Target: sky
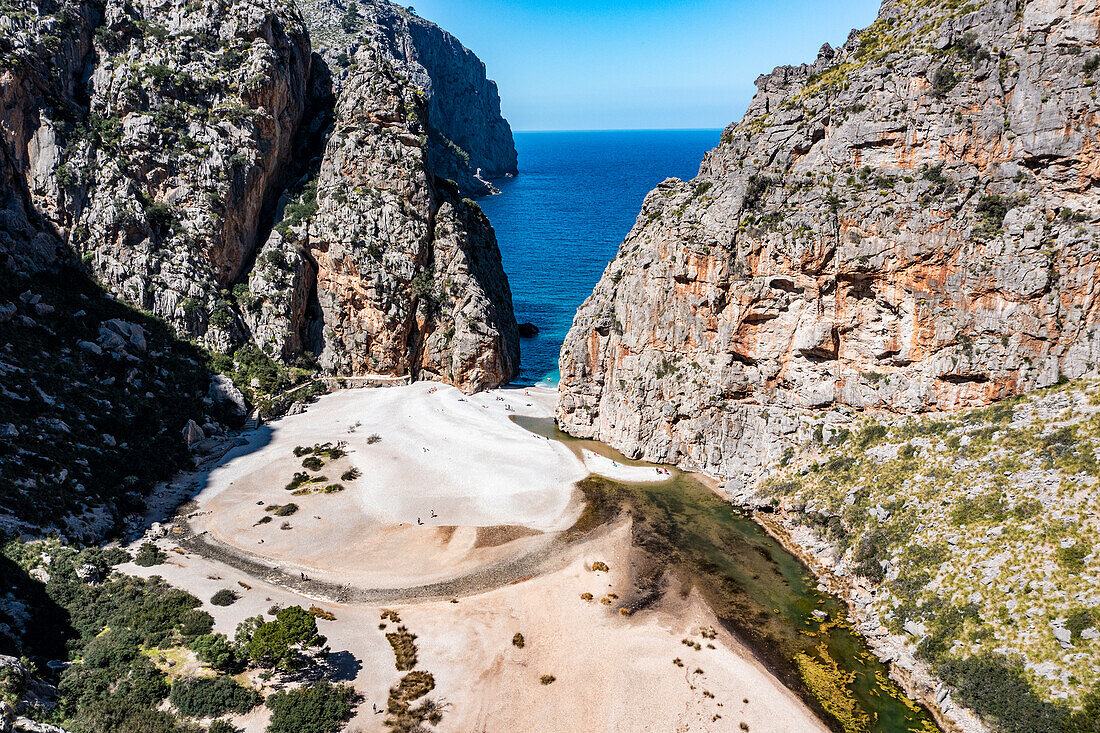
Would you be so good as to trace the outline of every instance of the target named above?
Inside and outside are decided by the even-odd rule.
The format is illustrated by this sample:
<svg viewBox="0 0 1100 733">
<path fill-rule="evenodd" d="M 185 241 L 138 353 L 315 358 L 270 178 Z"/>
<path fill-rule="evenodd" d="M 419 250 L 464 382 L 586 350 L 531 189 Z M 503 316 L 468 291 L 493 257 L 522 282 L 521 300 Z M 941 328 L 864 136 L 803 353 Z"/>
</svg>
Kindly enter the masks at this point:
<svg viewBox="0 0 1100 733">
<path fill-rule="evenodd" d="M 503 112 L 514 130 L 672 129 L 720 128 L 741 117 L 755 90 L 754 79 L 778 65 L 812 62 L 823 42 L 841 46 L 851 29 L 867 27 L 876 17 L 880 0 L 592 0 L 414 0 L 416 13 L 451 32 L 486 63 L 489 76 L 499 84 Z"/>
</svg>

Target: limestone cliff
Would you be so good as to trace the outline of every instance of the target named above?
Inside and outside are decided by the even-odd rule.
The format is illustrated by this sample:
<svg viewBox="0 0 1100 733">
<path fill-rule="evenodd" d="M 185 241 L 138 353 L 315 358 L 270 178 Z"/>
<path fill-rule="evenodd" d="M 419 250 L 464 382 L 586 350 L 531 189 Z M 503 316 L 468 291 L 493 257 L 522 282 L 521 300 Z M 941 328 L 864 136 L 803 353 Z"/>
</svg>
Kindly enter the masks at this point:
<svg viewBox="0 0 1100 733">
<path fill-rule="evenodd" d="M 388 3 L 374 3 L 344 21 L 348 31 L 328 39 L 324 56 L 334 62 L 327 86 L 333 106 L 315 169 L 306 173 L 254 268 L 262 282 L 250 281 L 253 336 L 269 353 L 287 358 L 304 350 L 315 352 L 323 369 L 340 375 L 405 374 L 446 381 L 471 392 L 509 382 L 519 367 L 519 339 L 508 285 L 492 228 L 476 203 L 461 194 L 489 190 L 477 176 L 478 169 L 497 175 L 515 170 L 515 153 L 510 130 L 499 114 L 499 98 L 480 61 L 443 31 Z M 319 32 L 340 15 L 332 5 L 312 9 Z M 266 285 L 262 280 L 294 282 L 290 288 Z M 468 153 L 454 144 L 455 138 L 468 147 Z"/>
<path fill-rule="evenodd" d="M 988 0 L 966 4 L 939 0 L 886 0 L 875 23 L 835 50 L 825 45 L 813 64 L 779 68 L 757 80 L 758 91 L 743 119 L 727 129 L 692 183 L 668 179 L 647 197 L 637 222 L 576 318 L 562 350 L 559 422 L 571 434 L 601 438 L 632 455 L 729 476 L 735 486 L 793 448 L 827 437 L 851 409 L 875 408 L 904 413 L 974 406 L 1095 370 L 1100 350 L 1100 304 L 1096 292 L 1100 238 L 1100 131 L 1095 83 L 1100 77 L 1100 8 L 1091 0 Z"/>
<path fill-rule="evenodd" d="M 493 192 L 492 179 L 517 174 L 517 155 L 510 128 L 501 115 L 499 94 L 495 83 L 487 78 L 485 65 L 453 36 L 404 7 L 382 0 L 303 0 L 300 4 L 316 47 L 332 69 L 336 86 L 359 74 L 357 51 L 368 45 L 404 84 L 416 89 L 426 108 L 422 132 L 427 136 L 426 155 L 435 174 L 455 181 L 465 195 L 478 195 Z"/>
<path fill-rule="evenodd" d="M 439 28 L 381 0 L 343 19 L 345 45 L 324 47 L 336 71 L 312 51 L 310 35 L 297 6 L 285 0 L 170 0 L 149 4 L 4 0 L 0 29 L 0 142 L 0 255 L 7 270 L 21 275 L 77 260 L 110 291 L 170 322 L 179 334 L 226 354 L 252 341 L 284 363 L 320 364 L 337 374 L 383 373 L 434 376 L 473 391 L 508 381 L 518 368 L 518 339 L 507 282 L 492 231 L 475 204 L 458 194 L 490 191 L 486 178 L 515 172 L 516 152 L 493 85 L 476 57 Z M 312 19 L 337 23 L 346 13 L 331 6 L 318 15 Z"/>
</svg>

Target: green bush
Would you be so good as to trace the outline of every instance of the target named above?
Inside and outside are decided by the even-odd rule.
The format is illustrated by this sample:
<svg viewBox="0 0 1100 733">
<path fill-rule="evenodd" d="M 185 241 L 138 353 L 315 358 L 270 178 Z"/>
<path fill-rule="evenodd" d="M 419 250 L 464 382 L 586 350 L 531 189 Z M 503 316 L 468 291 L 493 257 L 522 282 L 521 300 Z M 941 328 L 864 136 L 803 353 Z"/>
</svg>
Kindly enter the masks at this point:
<svg viewBox="0 0 1100 733">
<path fill-rule="evenodd" d="M 959 660 L 952 660 L 942 665 L 939 671 L 944 680 L 955 688 L 959 701 L 972 709 L 1004 733 L 1062 733 L 1061 710 L 1038 696 L 1028 683 L 1022 666 L 1000 656 L 990 655 Z"/>
<path fill-rule="evenodd" d="M 227 720 L 218 719 L 211 722 L 211 723 L 207 729 L 207 733 L 239 733 L 240 729 L 237 728 Z"/>
<path fill-rule="evenodd" d="M 272 719 L 267 729 L 268 733 L 336 733 L 351 716 L 358 697 L 349 685 L 333 685 L 325 680 L 291 690 L 274 693 L 267 698 L 266 704 L 272 711 Z"/>
<path fill-rule="evenodd" d="M 152 542 L 145 542 L 140 546 L 139 550 L 134 559 L 134 564 L 144 567 L 148 567 L 163 564 L 166 558 L 165 554 Z"/>
<path fill-rule="evenodd" d="M 211 604 L 218 606 L 228 606 L 233 604 L 239 597 L 237 593 L 229 589 L 223 589 L 216 592 L 210 599 Z"/>
<path fill-rule="evenodd" d="M 231 712 L 242 714 L 247 713 L 261 703 L 262 699 L 258 693 L 251 689 L 243 687 L 227 675 L 211 678 L 179 678 L 172 684 L 169 699 L 173 706 L 183 714 L 192 717 L 215 717 Z"/>
<path fill-rule="evenodd" d="M 239 649 L 223 634 L 215 634 L 209 633 L 197 637 L 190 643 L 190 647 L 195 653 L 199 660 L 218 670 L 225 671 L 237 671 L 243 666 Z"/>
<path fill-rule="evenodd" d="M 283 517 L 295 514 L 299 508 L 295 503 L 290 503 L 280 506 L 274 510 L 275 516 Z"/>
</svg>

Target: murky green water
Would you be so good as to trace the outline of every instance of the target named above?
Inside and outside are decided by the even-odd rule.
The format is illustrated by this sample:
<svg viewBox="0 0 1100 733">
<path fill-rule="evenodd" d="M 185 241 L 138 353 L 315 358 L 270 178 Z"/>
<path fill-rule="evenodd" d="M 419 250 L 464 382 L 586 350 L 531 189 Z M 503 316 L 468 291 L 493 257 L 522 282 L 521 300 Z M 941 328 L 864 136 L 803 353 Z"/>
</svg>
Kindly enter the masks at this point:
<svg viewBox="0 0 1100 733">
<path fill-rule="evenodd" d="M 637 609 L 660 596 L 670 571 L 699 589 L 723 623 L 752 648 L 778 678 L 807 701 L 838 731 L 877 733 L 938 730 L 929 713 L 906 697 L 888 678 L 885 666 L 872 656 L 865 642 L 848 624 L 843 603 L 820 590 L 808 569 L 751 519 L 689 475 L 673 470 L 668 482 L 627 484 L 593 476 L 580 483 L 588 504 L 580 522 L 586 529 L 627 510 L 632 514 L 634 544 L 643 550 L 634 597 L 624 600 Z M 575 439 L 557 430 L 552 420 L 517 417 L 516 422 L 530 431 L 562 441 L 575 450 L 586 448 L 634 465 L 645 465 L 627 460 L 600 443 Z"/>
</svg>

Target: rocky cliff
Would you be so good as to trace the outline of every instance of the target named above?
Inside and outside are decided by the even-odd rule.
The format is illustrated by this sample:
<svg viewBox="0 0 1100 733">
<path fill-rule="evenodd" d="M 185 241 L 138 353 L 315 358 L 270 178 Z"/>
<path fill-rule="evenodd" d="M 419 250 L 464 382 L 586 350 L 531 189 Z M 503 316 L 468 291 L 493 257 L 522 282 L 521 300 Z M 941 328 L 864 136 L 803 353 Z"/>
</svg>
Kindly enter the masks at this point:
<svg viewBox="0 0 1100 733">
<path fill-rule="evenodd" d="M 835 50 L 826 45 L 812 64 L 778 68 L 757 80 L 758 92 L 741 121 L 728 127 L 692 182 L 667 180 L 649 195 L 633 229 L 575 320 L 561 353 L 560 425 L 572 434 L 602 438 L 631 455 L 730 476 L 732 487 L 759 477 L 764 466 L 792 450 L 829 437 L 852 410 L 875 408 L 902 413 L 965 408 L 1095 371 L 1100 349 L 1100 305 L 1096 292 L 1100 238 L 1100 131 L 1095 83 L 1100 79 L 1100 9 L 1090 0 L 989 0 L 965 4 L 940 0 L 886 0 L 875 23 Z"/>
<path fill-rule="evenodd" d="M 449 33 L 415 15 L 413 10 L 382 0 L 303 0 L 300 4 L 316 48 L 332 69 L 336 86 L 358 73 L 358 49 L 369 46 L 403 83 L 415 89 L 425 108 L 422 133 L 427 137 L 426 153 L 434 174 L 455 181 L 465 195 L 478 195 L 493 192 L 492 179 L 517 174 L 517 155 L 509 126 L 501 116 L 499 94 L 495 83 L 487 78 L 484 64 Z"/>
<path fill-rule="evenodd" d="M 383 373 L 432 376 L 474 391 L 508 381 L 518 368 L 518 340 L 509 291 L 491 228 L 466 194 L 488 192 L 487 177 L 515 172 L 515 152 L 494 86 L 478 59 L 442 30 L 385 1 L 347 10 L 331 6 L 312 18 L 340 24 L 344 45 L 326 48 L 336 71 L 311 50 L 310 34 L 296 6 L 283 0 L 219 0 L 144 4 L 5 0 L 0 39 L 4 54 L 1 70 L 0 251 L 8 271 L 23 274 L 78 259 L 109 291 L 171 323 L 179 334 L 225 354 L 251 342 L 285 363 L 320 364 L 337 374 Z"/>
<path fill-rule="evenodd" d="M 515 171 L 515 152 L 508 124 L 500 117 L 495 85 L 485 80 L 483 64 L 449 35 L 387 2 L 363 7 L 313 6 L 313 24 L 321 34 L 342 16 L 340 34 L 326 36 L 325 56 L 334 63 L 324 85 L 333 103 L 315 167 L 304 174 L 293 199 L 284 202 L 281 219 L 262 249 L 250 286 L 252 330 L 257 342 L 272 354 L 287 358 L 306 349 L 316 353 L 323 369 L 341 375 L 407 374 L 446 381 L 472 392 L 510 381 L 519 367 L 519 340 L 508 285 L 492 228 L 476 203 L 463 194 L 489 191 L 477 172 L 497 174 Z"/>
</svg>

